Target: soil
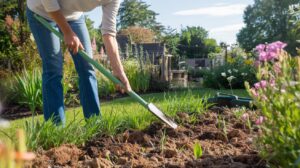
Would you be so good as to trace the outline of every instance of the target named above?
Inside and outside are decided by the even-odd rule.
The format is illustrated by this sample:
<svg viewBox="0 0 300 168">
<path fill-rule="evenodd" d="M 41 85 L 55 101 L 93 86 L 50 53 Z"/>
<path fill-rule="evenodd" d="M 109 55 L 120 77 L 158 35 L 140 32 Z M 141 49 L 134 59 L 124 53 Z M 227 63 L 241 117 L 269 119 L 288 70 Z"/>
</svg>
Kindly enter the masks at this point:
<svg viewBox="0 0 300 168">
<path fill-rule="evenodd" d="M 32 116 L 32 113 L 29 108 L 19 105 L 13 104 L 12 104 L 4 108 L 3 112 L 0 113 L 0 118 L 3 118 L 9 120 L 14 120 L 22 118 L 24 118 Z M 36 110 L 37 114 L 42 114 L 42 111 L 40 110 Z"/>
<path fill-rule="evenodd" d="M 45 151 L 39 151 L 36 159 L 32 162 L 32 166 L 40 168 L 57 167 L 82 167 L 86 168 L 109 167 L 128 167 L 143 168 L 158 167 L 179 168 L 183 167 L 224 168 L 262 168 L 266 167 L 266 162 L 259 157 L 258 153 L 253 144 L 253 139 L 261 132 L 258 128 L 251 130 L 244 124 L 245 122 L 235 117 L 232 109 L 214 107 L 205 114 L 196 116 L 197 120 L 191 115 L 184 113 L 178 113 L 176 120 L 180 125 L 176 131 L 159 122 L 154 122 L 146 129 L 141 131 L 135 130 L 128 130 L 113 137 L 110 136 L 100 135 L 92 139 L 82 146 L 78 147 L 71 145 L 65 145 Z M 198 142 L 203 150 L 203 154 L 200 158 L 196 159 L 193 153 L 193 145 Z M 256 118 L 251 116 L 250 119 L 253 124 Z M 224 129 L 224 123 L 226 123 L 226 129 Z"/>
</svg>

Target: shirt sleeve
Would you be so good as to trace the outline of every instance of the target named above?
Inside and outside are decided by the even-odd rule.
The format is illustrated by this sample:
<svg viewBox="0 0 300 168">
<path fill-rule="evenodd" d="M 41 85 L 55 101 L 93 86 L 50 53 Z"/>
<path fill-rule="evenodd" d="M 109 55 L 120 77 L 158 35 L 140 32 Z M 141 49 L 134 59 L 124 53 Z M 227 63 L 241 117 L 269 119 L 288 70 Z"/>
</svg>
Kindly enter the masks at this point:
<svg viewBox="0 0 300 168">
<path fill-rule="evenodd" d="M 41 0 L 42 4 L 45 9 L 46 12 L 53 12 L 59 10 L 60 8 L 59 4 L 57 0 Z"/>
<path fill-rule="evenodd" d="M 103 15 L 102 16 L 102 20 L 101 31 L 103 35 L 105 34 L 109 34 L 113 36 L 116 36 L 116 18 L 118 13 L 119 7 L 119 0 L 113 0 L 109 2 L 109 3 L 102 6 Z"/>
</svg>

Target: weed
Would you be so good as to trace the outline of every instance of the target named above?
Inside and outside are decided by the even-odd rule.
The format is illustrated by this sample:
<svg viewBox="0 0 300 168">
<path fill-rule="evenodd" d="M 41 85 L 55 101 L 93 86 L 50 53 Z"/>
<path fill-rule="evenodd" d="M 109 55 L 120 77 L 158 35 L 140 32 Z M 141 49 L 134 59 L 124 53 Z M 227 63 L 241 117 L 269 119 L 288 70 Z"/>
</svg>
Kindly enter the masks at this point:
<svg viewBox="0 0 300 168">
<path fill-rule="evenodd" d="M 240 119 L 242 115 L 246 113 L 247 110 L 246 107 L 240 107 L 242 108 L 235 109 L 233 112 L 234 116 L 238 119 Z"/>
<path fill-rule="evenodd" d="M 202 148 L 199 142 L 198 141 L 194 144 L 193 148 L 194 154 L 195 159 L 200 159 L 198 158 L 202 157 L 203 153 Z"/>
<path fill-rule="evenodd" d="M 162 136 L 160 140 L 160 147 L 161 153 L 164 153 L 165 147 L 165 145 L 167 141 L 166 130 L 164 130 Z"/>
<path fill-rule="evenodd" d="M 228 141 L 228 135 L 227 137 L 228 134 L 226 124 L 226 123 L 224 116 L 222 121 L 223 127 L 222 125 L 223 129 L 222 129 L 227 141 Z"/>
</svg>

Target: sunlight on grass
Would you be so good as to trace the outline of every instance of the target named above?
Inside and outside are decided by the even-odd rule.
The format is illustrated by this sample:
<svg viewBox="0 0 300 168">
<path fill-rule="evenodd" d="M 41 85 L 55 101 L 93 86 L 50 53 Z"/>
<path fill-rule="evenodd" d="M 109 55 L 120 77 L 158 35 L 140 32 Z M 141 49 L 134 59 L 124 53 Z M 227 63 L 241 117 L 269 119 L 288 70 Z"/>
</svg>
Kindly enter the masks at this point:
<svg viewBox="0 0 300 168">
<path fill-rule="evenodd" d="M 106 102 L 101 103 L 101 110 L 103 119 L 107 122 L 108 126 L 106 132 L 109 134 L 114 134 L 117 126 L 122 125 L 128 128 L 140 129 L 144 128 L 157 118 L 150 113 L 150 112 L 137 103 L 130 97 L 126 97 L 124 98 L 120 98 L 112 101 Z M 167 114 L 172 115 L 171 112 L 167 111 L 168 101 L 167 97 L 175 97 L 179 98 L 187 93 L 187 90 L 181 90 L 177 91 L 162 93 L 154 93 L 142 95 L 143 98 L 147 101 L 152 102 L 158 106 L 161 110 Z M 9 128 L 2 130 L 9 135 L 13 136 L 17 128 L 23 128 L 26 120 L 31 120 L 31 117 L 27 118 L 12 121 Z M 84 119 L 81 107 L 67 109 L 66 114 L 67 123 L 68 123 L 74 120 L 74 116 L 78 120 Z M 218 90 L 218 91 L 211 89 L 194 89 L 189 92 L 194 96 L 204 97 L 204 95 L 213 96 L 219 91 L 226 93 L 230 93 L 230 90 Z M 248 96 L 247 92 L 244 90 L 234 90 L 234 94 L 241 96 Z M 36 120 L 43 121 L 43 115 L 38 115 L 40 116 L 36 116 Z M 0 132 L 0 139 L 7 138 L 4 134 Z M 109 127 L 110 124 L 112 128 Z"/>
</svg>

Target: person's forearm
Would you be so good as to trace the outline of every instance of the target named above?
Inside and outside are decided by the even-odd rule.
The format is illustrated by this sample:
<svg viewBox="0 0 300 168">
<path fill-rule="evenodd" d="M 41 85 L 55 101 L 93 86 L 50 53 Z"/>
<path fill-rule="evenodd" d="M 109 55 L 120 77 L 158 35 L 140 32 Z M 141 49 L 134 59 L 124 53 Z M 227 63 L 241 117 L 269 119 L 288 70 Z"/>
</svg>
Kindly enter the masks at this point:
<svg viewBox="0 0 300 168">
<path fill-rule="evenodd" d="M 103 34 L 103 39 L 106 50 L 109 57 L 110 63 L 113 70 L 114 71 L 117 73 L 124 73 L 124 71 L 120 58 L 118 49 L 118 45 L 115 37 L 111 36 L 112 35 L 105 34 L 104 36 Z"/>
<path fill-rule="evenodd" d="M 60 29 L 63 33 L 64 34 L 68 34 L 73 32 L 69 24 L 68 23 L 60 10 L 52 12 L 49 12 L 50 17 L 56 22 Z"/>
<path fill-rule="evenodd" d="M 50 17 L 52 17 L 54 21 L 55 21 L 62 32 L 63 32 L 64 36 L 64 40 L 65 44 L 68 48 L 73 54 L 77 54 L 79 49 L 84 49 L 84 48 L 76 34 L 73 31 L 71 27 L 64 16 L 60 10 L 53 12 L 49 12 Z"/>
</svg>

